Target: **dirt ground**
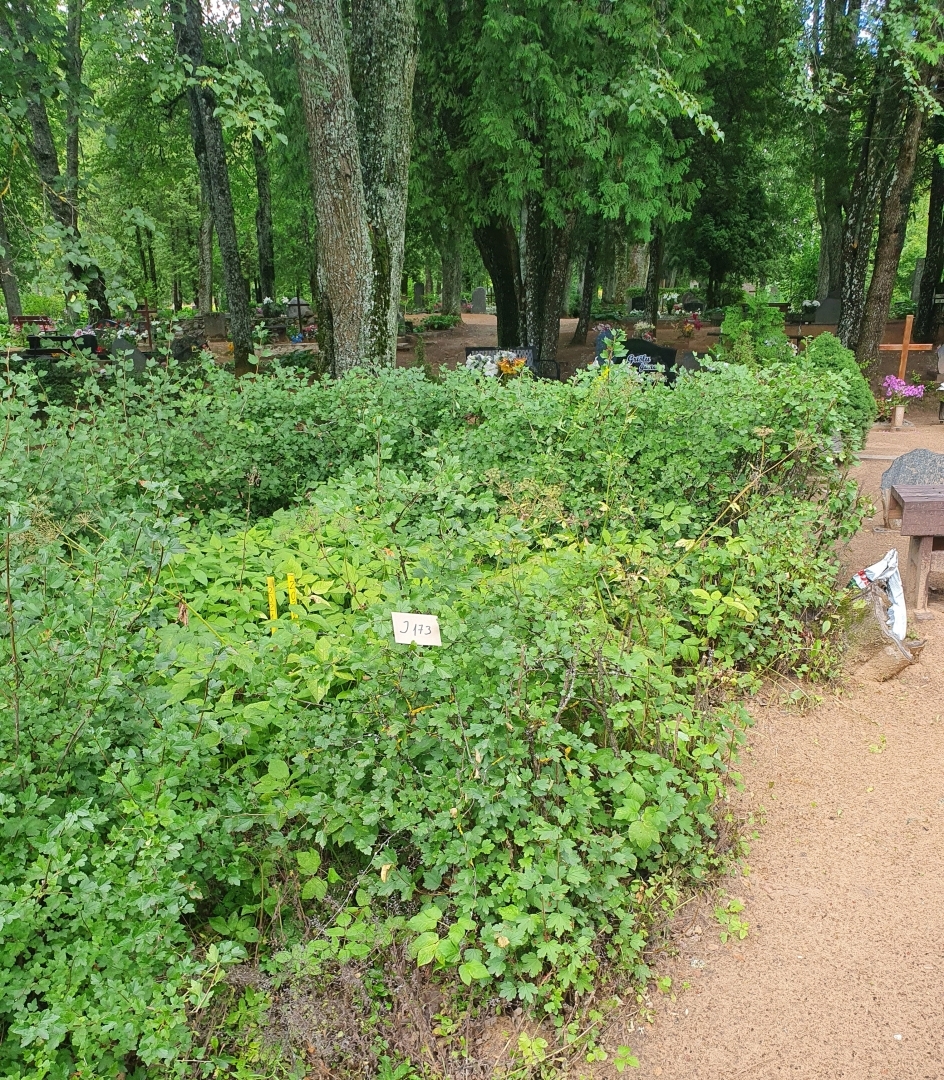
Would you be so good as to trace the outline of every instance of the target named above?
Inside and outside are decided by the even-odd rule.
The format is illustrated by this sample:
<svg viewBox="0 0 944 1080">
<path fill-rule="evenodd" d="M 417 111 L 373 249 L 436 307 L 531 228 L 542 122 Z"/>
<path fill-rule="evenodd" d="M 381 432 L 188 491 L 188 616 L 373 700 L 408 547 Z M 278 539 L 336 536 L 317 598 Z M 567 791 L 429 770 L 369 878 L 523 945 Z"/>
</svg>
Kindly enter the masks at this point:
<svg viewBox="0 0 944 1080">
<path fill-rule="evenodd" d="M 920 661 L 887 683 L 866 682 L 852 673 L 844 686 L 825 692 L 822 703 L 806 712 L 784 709 L 776 690 L 750 707 L 756 721 L 743 762 L 744 791 L 733 800 L 737 813 L 758 823 L 747 875 L 728 879 L 726 892 L 743 900 L 750 929 L 746 940 L 723 944 L 711 908 L 697 908 L 680 920 L 676 942 L 680 953 L 659 966 L 673 981 L 678 1000 L 658 994 L 652 1022 L 608 1032 L 607 1044 L 629 1043 L 641 1061 L 636 1077 L 669 1080 L 878 1080 L 941 1080 L 944 1076 L 944 673 L 944 592 L 931 600 L 936 620 L 910 624 L 909 633 L 928 640 Z M 907 413 L 912 426 L 899 433 L 873 429 L 854 476 L 878 507 L 880 477 L 894 456 L 919 446 L 944 453 L 944 425 L 938 424 L 936 398 Z M 895 546 L 906 559 L 908 539 L 883 529 L 880 509 L 843 550 L 844 573 L 866 566 Z"/>
</svg>

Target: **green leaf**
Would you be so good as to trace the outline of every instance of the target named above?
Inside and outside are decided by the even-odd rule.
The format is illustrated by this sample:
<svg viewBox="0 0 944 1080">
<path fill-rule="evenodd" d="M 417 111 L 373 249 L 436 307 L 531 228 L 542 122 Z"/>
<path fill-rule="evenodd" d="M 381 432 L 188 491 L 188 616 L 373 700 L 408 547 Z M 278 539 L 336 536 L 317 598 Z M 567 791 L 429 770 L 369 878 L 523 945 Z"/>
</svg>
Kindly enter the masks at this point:
<svg viewBox="0 0 944 1080">
<path fill-rule="evenodd" d="M 313 875 L 317 873 L 320 868 L 322 861 L 320 853 L 317 850 L 297 851 L 296 856 L 301 872 L 307 875 Z"/>
<path fill-rule="evenodd" d="M 268 766 L 268 772 L 269 776 L 278 781 L 288 780 L 290 775 L 290 768 L 284 760 L 276 758 L 269 761 Z"/>
<path fill-rule="evenodd" d="M 421 933 L 430 931 L 436 928 L 442 919 L 442 913 L 440 909 L 434 905 L 429 905 L 422 910 L 408 921 L 407 925 L 412 929 Z"/>
<path fill-rule="evenodd" d="M 301 891 L 301 899 L 306 900 L 314 899 L 319 900 L 323 900 L 327 892 L 327 882 L 322 878 L 310 878 L 304 885 Z"/>
<path fill-rule="evenodd" d="M 460 978 L 465 985 L 470 985 L 473 980 L 483 980 L 489 978 L 489 973 L 483 962 L 476 960 L 472 960 L 464 963 L 459 966 L 458 971 Z"/>
</svg>

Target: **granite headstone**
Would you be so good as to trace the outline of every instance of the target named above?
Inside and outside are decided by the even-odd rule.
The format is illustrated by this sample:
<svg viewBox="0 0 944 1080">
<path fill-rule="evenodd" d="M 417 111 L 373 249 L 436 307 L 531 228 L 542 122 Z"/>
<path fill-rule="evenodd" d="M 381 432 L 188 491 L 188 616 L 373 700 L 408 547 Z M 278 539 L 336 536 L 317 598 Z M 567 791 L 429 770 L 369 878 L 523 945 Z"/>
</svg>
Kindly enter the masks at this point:
<svg viewBox="0 0 944 1080">
<path fill-rule="evenodd" d="M 225 313 L 219 312 L 207 313 L 203 318 L 204 324 L 204 331 L 208 339 L 225 339 L 227 332 L 227 318 Z"/>
<path fill-rule="evenodd" d="M 471 314 L 486 314 L 486 291 L 484 287 L 478 287 L 472 291 L 471 310 Z"/>
<path fill-rule="evenodd" d="M 134 341 L 119 335 L 115 339 L 111 348 L 112 355 L 126 363 L 130 359 L 132 363 L 132 369 L 135 374 L 145 371 L 147 358 Z"/>
<path fill-rule="evenodd" d="M 425 290 L 423 282 L 415 282 L 413 292 L 413 306 L 415 310 L 420 311 L 425 310 Z"/>
<path fill-rule="evenodd" d="M 944 485 L 944 455 L 925 449 L 916 449 L 898 457 L 882 475 L 880 486 L 886 527 L 889 527 L 889 493 L 892 486 L 907 485 Z"/>
<path fill-rule="evenodd" d="M 839 321 L 841 310 L 841 298 L 828 297 L 820 302 L 820 306 L 816 308 L 813 321 L 818 325 L 837 325 Z"/>
</svg>

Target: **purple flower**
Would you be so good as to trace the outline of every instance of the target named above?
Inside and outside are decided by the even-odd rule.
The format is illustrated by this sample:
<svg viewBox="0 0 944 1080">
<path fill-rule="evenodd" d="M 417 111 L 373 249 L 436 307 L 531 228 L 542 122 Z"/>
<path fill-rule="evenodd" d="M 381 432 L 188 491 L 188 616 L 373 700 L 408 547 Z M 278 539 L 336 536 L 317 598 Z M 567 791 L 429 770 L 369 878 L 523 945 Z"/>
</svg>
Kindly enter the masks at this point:
<svg viewBox="0 0 944 1080">
<path fill-rule="evenodd" d="M 906 399 L 923 397 L 924 391 L 924 386 L 919 384 L 910 384 L 894 375 L 887 375 L 883 381 L 884 397 L 894 404 L 904 404 Z"/>
</svg>

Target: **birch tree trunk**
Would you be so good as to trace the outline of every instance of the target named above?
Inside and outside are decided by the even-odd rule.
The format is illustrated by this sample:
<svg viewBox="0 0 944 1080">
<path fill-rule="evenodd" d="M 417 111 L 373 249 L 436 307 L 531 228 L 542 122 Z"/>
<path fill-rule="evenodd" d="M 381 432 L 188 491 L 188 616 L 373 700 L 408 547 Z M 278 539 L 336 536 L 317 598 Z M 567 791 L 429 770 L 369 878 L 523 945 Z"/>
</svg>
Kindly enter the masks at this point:
<svg viewBox="0 0 944 1080">
<path fill-rule="evenodd" d="M 944 165 L 937 153 L 944 151 L 944 118 L 936 117 L 934 123 L 936 136 L 932 154 L 932 164 L 929 197 L 929 211 L 925 260 L 920 285 L 914 327 L 915 339 L 919 341 L 935 342 L 942 315 L 942 304 L 934 304 L 944 271 Z"/>
<path fill-rule="evenodd" d="M 22 309 L 5 217 L 5 209 L 2 199 L 0 199 L 0 284 L 2 288 L 8 318 L 11 322 L 14 317 L 22 315 Z"/>
<path fill-rule="evenodd" d="M 237 365 L 247 363 L 251 350 L 251 322 L 247 284 L 242 271 L 221 121 L 215 114 L 217 103 L 211 88 L 195 81 L 187 87 L 191 134 L 203 188 L 209 195 L 220 251 L 229 310 L 234 356 Z M 175 0 L 172 9 L 177 54 L 192 74 L 204 65 L 201 0 Z"/>
<path fill-rule="evenodd" d="M 308 131 L 316 214 L 319 285 L 323 308 L 319 326 L 332 371 L 338 375 L 356 367 L 376 368 L 394 365 L 403 255 L 409 160 L 412 127 L 411 110 L 417 43 L 415 0 L 351 0 L 349 52 L 341 0 L 297 0 L 296 15 L 310 47 L 295 39 L 302 102 Z"/>
<path fill-rule="evenodd" d="M 201 216 L 198 239 L 198 272 L 197 305 L 200 316 L 212 313 L 213 275 L 213 237 L 214 231 L 212 211 L 208 195 L 201 194 L 200 204 Z"/>
<path fill-rule="evenodd" d="M 260 290 L 263 299 L 267 297 L 274 301 L 275 287 L 275 272 L 270 175 L 267 148 L 254 134 L 251 139 L 255 169 L 257 200 L 256 214 L 255 218 Z"/>
<path fill-rule="evenodd" d="M 882 196 L 878 237 L 871 278 L 856 350 L 856 360 L 864 370 L 871 370 L 878 360 L 878 348 L 884 333 L 905 235 L 912 197 L 915 167 L 923 121 L 923 113 L 918 103 L 912 100 L 907 109 L 902 137 L 899 143 L 896 161 Z"/>
<path fill-rule="evenodd" d="M 497 319 L 497 343 L 500 348 L 514 348 L 523 345 L 522 291 L 518 239 L 509 223 L 494 219 L 486 223 L 473 228 L 473 237 L 493 285 Z"/>
</svg>

